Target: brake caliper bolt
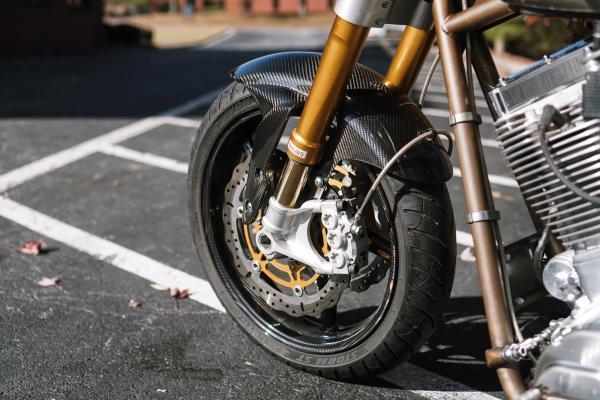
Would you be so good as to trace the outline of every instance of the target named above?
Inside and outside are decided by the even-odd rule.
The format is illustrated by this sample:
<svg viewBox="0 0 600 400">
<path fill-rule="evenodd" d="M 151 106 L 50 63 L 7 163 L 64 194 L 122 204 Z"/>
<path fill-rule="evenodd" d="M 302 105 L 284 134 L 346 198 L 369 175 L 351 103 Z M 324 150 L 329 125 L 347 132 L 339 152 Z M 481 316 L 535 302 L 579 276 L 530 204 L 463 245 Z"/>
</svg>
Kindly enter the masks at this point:
<svg viewBox="0 0 600 400">
<path fill-rule="evenodd" d="M 323 213 L 321 217 L 321 221 L 324 227 L 328 229 L 335 229 L 337 226 L 337 218 L 336 216 L 329 213 Z"/>
<path fill-rule="evenodd" d="M 321 188 L 325 186 L 325 181 L 322 177 L 318 176 L 317 176 L 314 181 L 315 185 L 317 188 Z"/>
<path fill-rule="evenodd" d="M 333 251 L 329 253 L 329 259 L 335 269 L 340 269 L 344 267 L 346 262 L 345 258 L 342 253 L 337 252 Z"/>
</svg>

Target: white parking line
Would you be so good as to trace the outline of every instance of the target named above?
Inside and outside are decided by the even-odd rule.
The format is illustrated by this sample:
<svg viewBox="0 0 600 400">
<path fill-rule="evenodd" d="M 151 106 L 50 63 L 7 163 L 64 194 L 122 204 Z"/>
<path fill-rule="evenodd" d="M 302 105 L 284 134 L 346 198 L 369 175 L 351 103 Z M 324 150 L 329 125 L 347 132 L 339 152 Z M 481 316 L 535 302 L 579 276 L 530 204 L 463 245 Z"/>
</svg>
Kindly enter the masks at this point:
<svg viewBox="0 0 600 400">
<path fill-rule="evenodd" d="M 237 32 L 238 31 L 232 28 L 229 28 L 219 37 L 203 45 L 198 46 L 193 50 L 199 50 L 211 48 L 233 37 Z"/>
<path fill-rule="evenodd" d="M 43 158 L 11 171 L 0 176 L 0 193 L 30 180 L 88 156 L 110 145 L 119 143 L 144 133 L 166 123 L 182 123 L 183 119 L 176 119 L 171 117 L 183 114 L 211 103 L 214 98 L 223 88 L 219 88 L 211 92 L 162 113 L 157 116 L 149 117 L 79 144 Z M 191 125 L 190 120 L 185 123 Z"/>
<path fill-rule="evenodd" d="M 490 183 L 503 186 L 514 188 L 519 188 L 518 184 L 516 180 L 511 178 L 492 174 L 488 174 L 488 176 Z M 456 167 L 453 168 L 454 173 L 454 177 L 462 178 L 462 173 L 460 169 Z"/>
<path fill-rule="evenodd" d="M 208 281 L 193 276 L 107 240 L 60 221 L 0 195 L 0 216 L 19 224 L 29 229 L 110 264 L 121 269 L 153 282 L 155 282 L 167 287 L 174 287 L 189 290 L 192 299 L 220 311 L 225 312 Z"/>
<path fill-rule="evenodd" d="M 499 145 L 496 139 L 489 139 L 481 138 L 480 140 L 483 146 L 486 147 L 495 148 L 497 149 L 501 147 Z M 448 137 L 441 135 L 439 135 L 440 139 L 444 141 L 448 141 Z M 454 135 L 450 132 L 453 138 L 454 138 Z"/>
<path fill-rule="evenodd" d="M 159 156 L 149 153 L 141 152 L 121 146 L 115 145 L 110 145 L 98 150 L 105 154 L 153 166 L 181 173 L 187 173 L 188 165 L 189 164 L 181 162 L 168 158 Z"/>
<path fill-rule="evenodd" d="M 201 119 L 196 120 L 194 119 L 185 118 L 179 117 L 172 116 L 168 117 L 165 117 L 165 123 L 182 127 L 192 128 L 197 129 L 201 123 Z"/>
<path fill-rule="evenodd" d="M 458 245 L 460 245 L 468 247 L 473 247 L 473 238 L 471 234 L 466 232 L 457 230 L 456 233 L 456 241 Z"/>
</svg>

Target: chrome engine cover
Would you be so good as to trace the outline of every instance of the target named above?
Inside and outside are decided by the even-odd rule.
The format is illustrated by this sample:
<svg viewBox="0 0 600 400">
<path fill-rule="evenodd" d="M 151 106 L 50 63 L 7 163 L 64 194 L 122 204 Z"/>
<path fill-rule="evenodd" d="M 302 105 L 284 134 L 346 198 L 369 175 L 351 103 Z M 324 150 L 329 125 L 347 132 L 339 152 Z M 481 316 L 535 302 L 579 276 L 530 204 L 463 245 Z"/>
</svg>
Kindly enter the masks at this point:
<svg viewBox="0 0 600 400">
<path fill-rule="evenodd" d="M 568 178 L 588 193 L 597 195 L 600 191 L 600 119 L 584 119 L 582 115 L 582 88 L 585 81 L 585 62 L 589 46 L 582 42 L 545 59 L 498 86 L 491 94 L 496 113 L 499 117 L 496 123 L 498 139 L 508 165 L 516 179 L 526 202 L 550 228 L 566 248 L 583 249 L 600 246 L 600 208 L 582 199 L 566 187 L 551 170 L 540 146 L 538 125 L 544 106 L 550 104 L 572 121 L 566 128 L 547 131 L 549 147 L 554 159 Z"/>
</svg>

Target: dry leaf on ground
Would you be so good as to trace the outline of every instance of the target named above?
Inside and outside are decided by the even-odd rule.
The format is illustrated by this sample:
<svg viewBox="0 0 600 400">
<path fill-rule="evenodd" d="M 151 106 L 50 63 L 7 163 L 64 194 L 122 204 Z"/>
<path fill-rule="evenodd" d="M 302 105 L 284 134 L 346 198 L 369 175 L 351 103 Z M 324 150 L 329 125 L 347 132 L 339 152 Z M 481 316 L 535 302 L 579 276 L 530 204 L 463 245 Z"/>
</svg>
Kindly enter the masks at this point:
<svg viewBox="0 0 600 400">
<path fill-rule="evenodd" d="M 36 256 L 40 254 L 42 251 L 43 243 L 42 241 L 38 239 L 39 240 L 34 240 L 26 243 L 21 246 L 15 249 L 19 253 L 27 255 L 32 255 Z"/>
<path fill-rule="evenodd" d="M 63 289 L 60 285 L 60 280 L 58 277 L 50 278 L 45 277 L 36 283 L 40 286 L 43 287 L 54 287 L 59 289 Z"/>
<path fill-rule="evenodd" d="M 150 286 L 154 289 L 158 291 L 165 291 L 169 290 L 169 288 L 165 286 L 161 285 L 157 283 L 152 283 Z"/>
<path fill-rule="evenodd" d="M 175 288 L 171 288 L 170 291 L 170 295 L 172 298 L 174 302 L 173 306 L 176 311 L 179 311 L 180 307 L 179 306 L 179 300 L 181 299 L 185 299 L 189 297 L 189 293 L 187 289 L 182 290 Z"/>
<path fill-rule="evenodd" d="M 133 308 L 137 308 L 141 306 L 141 303 L 137 301 L 134 299 L 130 299 L 128 303 L 128 308 L 133 309 Z"/>
<path fill-rule="evenodd" d="M 471 263 L 476 262 L 476 258 L 472 251 L 472 247 L 466 247 L 461 253 L 458 258 L 462 261 Z"/>
</svg>

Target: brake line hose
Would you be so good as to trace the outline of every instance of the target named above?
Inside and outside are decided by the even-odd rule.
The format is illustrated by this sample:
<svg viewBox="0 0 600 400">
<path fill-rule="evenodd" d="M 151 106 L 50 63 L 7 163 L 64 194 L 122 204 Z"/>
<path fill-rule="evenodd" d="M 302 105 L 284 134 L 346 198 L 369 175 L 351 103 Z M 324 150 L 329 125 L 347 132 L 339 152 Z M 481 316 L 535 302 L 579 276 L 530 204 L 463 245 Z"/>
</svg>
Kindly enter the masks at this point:
<svg viewBox="0 0 600 400">
<path fill-rule="evenodd" d="M 440 134 L 447 137 L 450 143 L 452 143 L 452 137 L 448 132 L 442 131 L 436 131 L 432 129 L 416 137 L 403 146 L 385 165 L 371 186 L 355 216 L 355 222 L 358 222 L 361 218 L 365 208 L 369 202 L 370 199 L 383 179 L 390 171 L 394 164 L 410 150 L 413 146 L 430 137 Z"/>
</svg>

